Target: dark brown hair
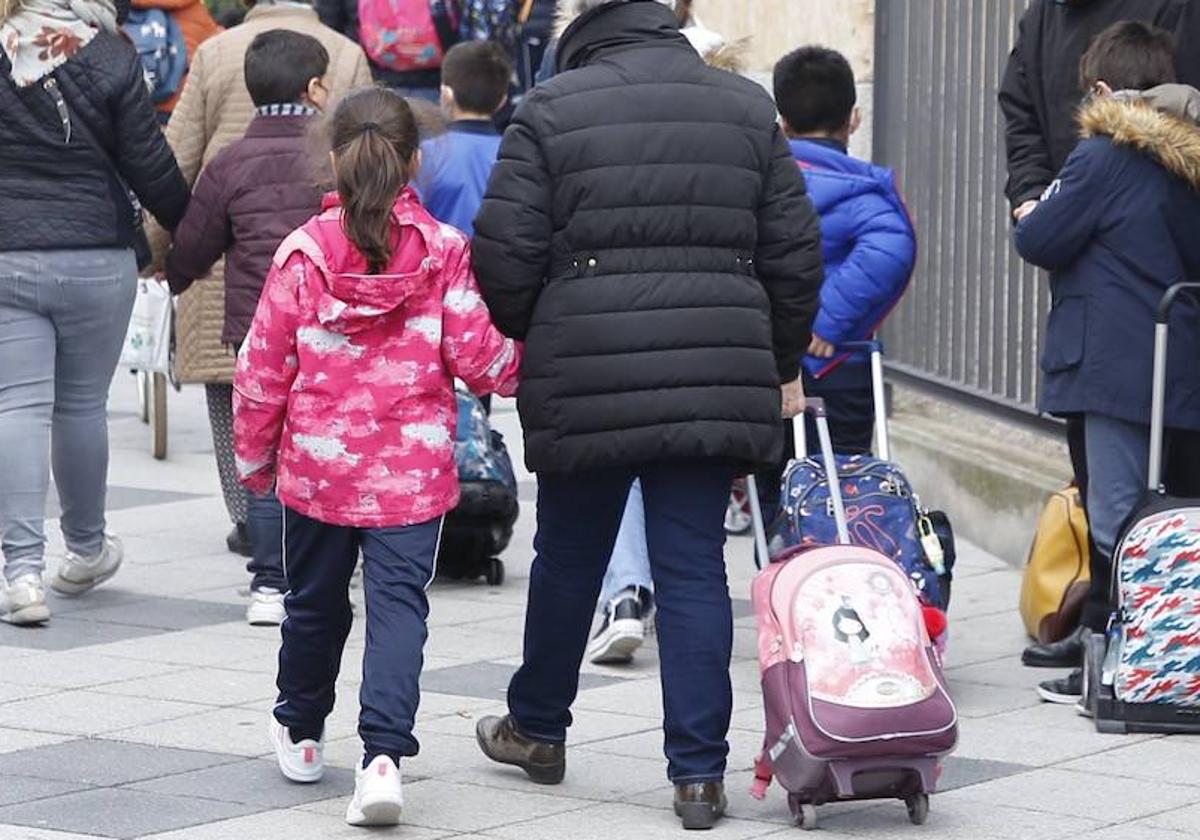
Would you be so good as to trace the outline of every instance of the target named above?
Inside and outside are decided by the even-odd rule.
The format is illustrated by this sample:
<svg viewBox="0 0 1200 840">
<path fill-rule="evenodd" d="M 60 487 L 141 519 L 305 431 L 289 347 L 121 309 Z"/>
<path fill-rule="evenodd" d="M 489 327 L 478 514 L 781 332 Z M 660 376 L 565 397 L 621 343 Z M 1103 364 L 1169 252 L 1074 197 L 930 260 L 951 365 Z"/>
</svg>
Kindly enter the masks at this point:
<svg viewBox="0 0 1200 840">
<path fill-rule="evenodd" d="M 1168 31 L 1139 21 L 1122 21 L 1112 25 L 1096 36 L 1081 60 L 1080 77 L 1082 89 L 1087 92 L 1098 82 L 1103 81 L 1114 90 L 1145 90 L 1177 80 L 1175 56 L 1176 46 L 1175 37 Z"/>
<path fill-rule="evenodd" d="M 343 208 L 343 230 L 367 260 L 370 273 L 377 274 L 384 272 L 393 257 L 394 239 L 392 212 L 396 198 L 411 178 L 419 149 L 419 131 L 412 109 L 403 97 L 394 91 L 373 87 L 355 91 L 343 99 L 334 112 L 331 122 L 331 141 L 334 154 L 334 178 Z"/>
</svg>

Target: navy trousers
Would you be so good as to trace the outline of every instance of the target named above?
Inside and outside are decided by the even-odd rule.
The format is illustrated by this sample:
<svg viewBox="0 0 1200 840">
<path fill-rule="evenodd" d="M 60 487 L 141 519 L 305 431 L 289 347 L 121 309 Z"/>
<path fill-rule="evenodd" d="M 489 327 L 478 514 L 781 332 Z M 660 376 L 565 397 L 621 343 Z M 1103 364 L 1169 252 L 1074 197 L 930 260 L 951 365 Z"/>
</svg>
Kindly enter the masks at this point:
<svg viewBox="0 0 1200 840">
<path fill-rule="evenodd" d="M 396 758 L 416 755 L 420 746 L 413 735 L 429 608 L 425 590 L 433 577 L 442 519 L 407 527 L 366 529 L 332 526 L 285 509 L 285 566 L 290 589 L 286 597 L 287 618 L 283 624 L 278 679 L 279 699 L 274 713 L 279 722 L 288 727 L 293 739 L 321 738 L 325 720 L 335 705 L 335 685 L 352 619 L 348 585 L 361 549 L 367 627 L 360 704 L 359 732 L 367 761 L 381 754 Z"/>
<path fill-rule="evenodd" d="M 729 671 L 732 646 L 732 611 L 725 570 L 723 517 L 735 468 L 714 462 L 669 463 L 567 475 L 539 475 L 538 524 L 527 611 L 523 664 L 512 680 L 507 698 L 519 732 L 541 741 L 564 742 L 578 688 L 578 677 L 602 580 L 611 555 L 632 481 L 640 476 L 644 502 L 647 541 L 655 589 L 664 704 L 665 751 L 669 761 L 668 775 L 674 783 L 718 781 L 724 774 L 728 752 L 727 735 L 733 705 Z"/>
<path fill-rule="evenodd" d="M 279 592 L 286 592 L 288 588 L 283 563 L 283 545 L 284 531 L 282 506 L 273 492 L 260 496 L 247 492 L 247 526 L 251 540 L 252 556 L 246 567 L 252 576 L 251 590 L 273 589 Z"/>
</svg>

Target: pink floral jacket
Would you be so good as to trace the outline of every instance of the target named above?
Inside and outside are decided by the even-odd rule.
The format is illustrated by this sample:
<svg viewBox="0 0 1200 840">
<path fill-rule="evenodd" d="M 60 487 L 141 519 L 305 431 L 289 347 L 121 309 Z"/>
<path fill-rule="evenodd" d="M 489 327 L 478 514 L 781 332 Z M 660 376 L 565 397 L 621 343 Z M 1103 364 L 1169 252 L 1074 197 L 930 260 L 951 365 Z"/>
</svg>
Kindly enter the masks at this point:
<svg viewBox="0 0 1200 840">
<path fill-rule="evenodd" d="M 246 342 L 239 357 L 234 387 L 235 445 L 239 470 L 249 490 L 263 494 L 274 484 L 281 502 L 298 513 L 330 524 L 367 528 L 400 526 L 430 521 L 455 507 L 459 493 L 453 450 L 457 413 L 452 378 L 461 377 L 474 392 L 514 394 L 522 349 L 495 329 L 471 271 L 469 245 L 463 234 L 431 217 L 408 188 L 399 196 L 393 212 L 400 229 L 400 242 L 386 274 L 368 275 L 366 261 L 342 231 L 340 202 L 336 194 L 325 197 L 322 213 L 289 236 L 278 250 Z"/>
</svg>

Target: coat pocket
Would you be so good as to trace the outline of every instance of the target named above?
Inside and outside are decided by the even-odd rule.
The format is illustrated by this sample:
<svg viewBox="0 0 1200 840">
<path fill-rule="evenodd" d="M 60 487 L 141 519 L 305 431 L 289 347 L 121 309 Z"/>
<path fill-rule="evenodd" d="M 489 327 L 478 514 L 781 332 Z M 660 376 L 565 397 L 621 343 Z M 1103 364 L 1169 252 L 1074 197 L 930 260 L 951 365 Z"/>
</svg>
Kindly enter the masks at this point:
<svg viewBox="0 0 1200 840">
<path fill-rule="evenodd" d="M 1065 371 L 1079 366 L 1083 361 L 1086 345 L 1087 298 L 1080 296 L 1067 296 L 1055 303 L 1050 313 L 1046 333 L 1046 344 L 1041 365 L 1044 372 L 1049 374 Z"/>
</svg>

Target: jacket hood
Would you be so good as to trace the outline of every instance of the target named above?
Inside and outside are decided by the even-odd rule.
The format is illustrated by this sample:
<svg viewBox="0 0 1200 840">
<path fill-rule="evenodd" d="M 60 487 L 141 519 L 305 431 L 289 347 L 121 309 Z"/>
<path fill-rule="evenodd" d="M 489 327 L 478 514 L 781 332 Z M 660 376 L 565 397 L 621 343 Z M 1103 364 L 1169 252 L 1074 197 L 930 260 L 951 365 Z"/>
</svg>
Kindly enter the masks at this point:
<svg viewBox="0 0 1200 840">
<path fill-rule="evenodd" d="M 1186 181 L 1195 189 L 1200 190 L 1200 91 L 1184 85 L 1168 85 L 1141 92 L 1121 92 L 1113 96 L 1094 99 L 1081 110 L 1079 118 L 1083 137 L 1108 136 L 1114 144 L 1133 148 L 1152 157 L 1172 174 Z"/>
<path fill-rule="evenodd" d="M 672 9 L 657 0 L 618 0 L 598 6 L 575 17 L 562 33 L 556 57 L 558 71 L 563 72 L 585 66 L 603 51 L 658 42 L 692 48 L 681 32 L 679 22 Z"/>
<path fill-rule="evenodd" d="M 283 266 L 296 251 L 304 253 L 320 269 L 320 288 L 316 295 L 317 318 L 326 329 L 340 334 L 354 334 L 377 325 L 380 316 L 403 310 L 408 300 L 433 279 L 443 266 L 432 254 L 431 239 L 444 233 L 421 206 L 413 191 L 407 187 L 399 197 L 393 210 L 393 217 L 397 224 L 396 246 L 392 260 L 384 274 L 369 274 L 366 260 L 343 233 L 341 199 L 335 192 L 325 196 L 320 214 L 285 240 L 275 258 L 276 266 Z"/>
<path fill-rule="evenodd" d="M 823 143 L 806 139 L 793 139 L 788 142 L 795 158 L 804 171 L 809 184 L 810 196 L 819 213 L 823 214 L 833 206 L 868 193 L 879 193 L 891 200 L 896 194 L 894 174 L 891 170 L 854 157 Z"/>
</svg>

